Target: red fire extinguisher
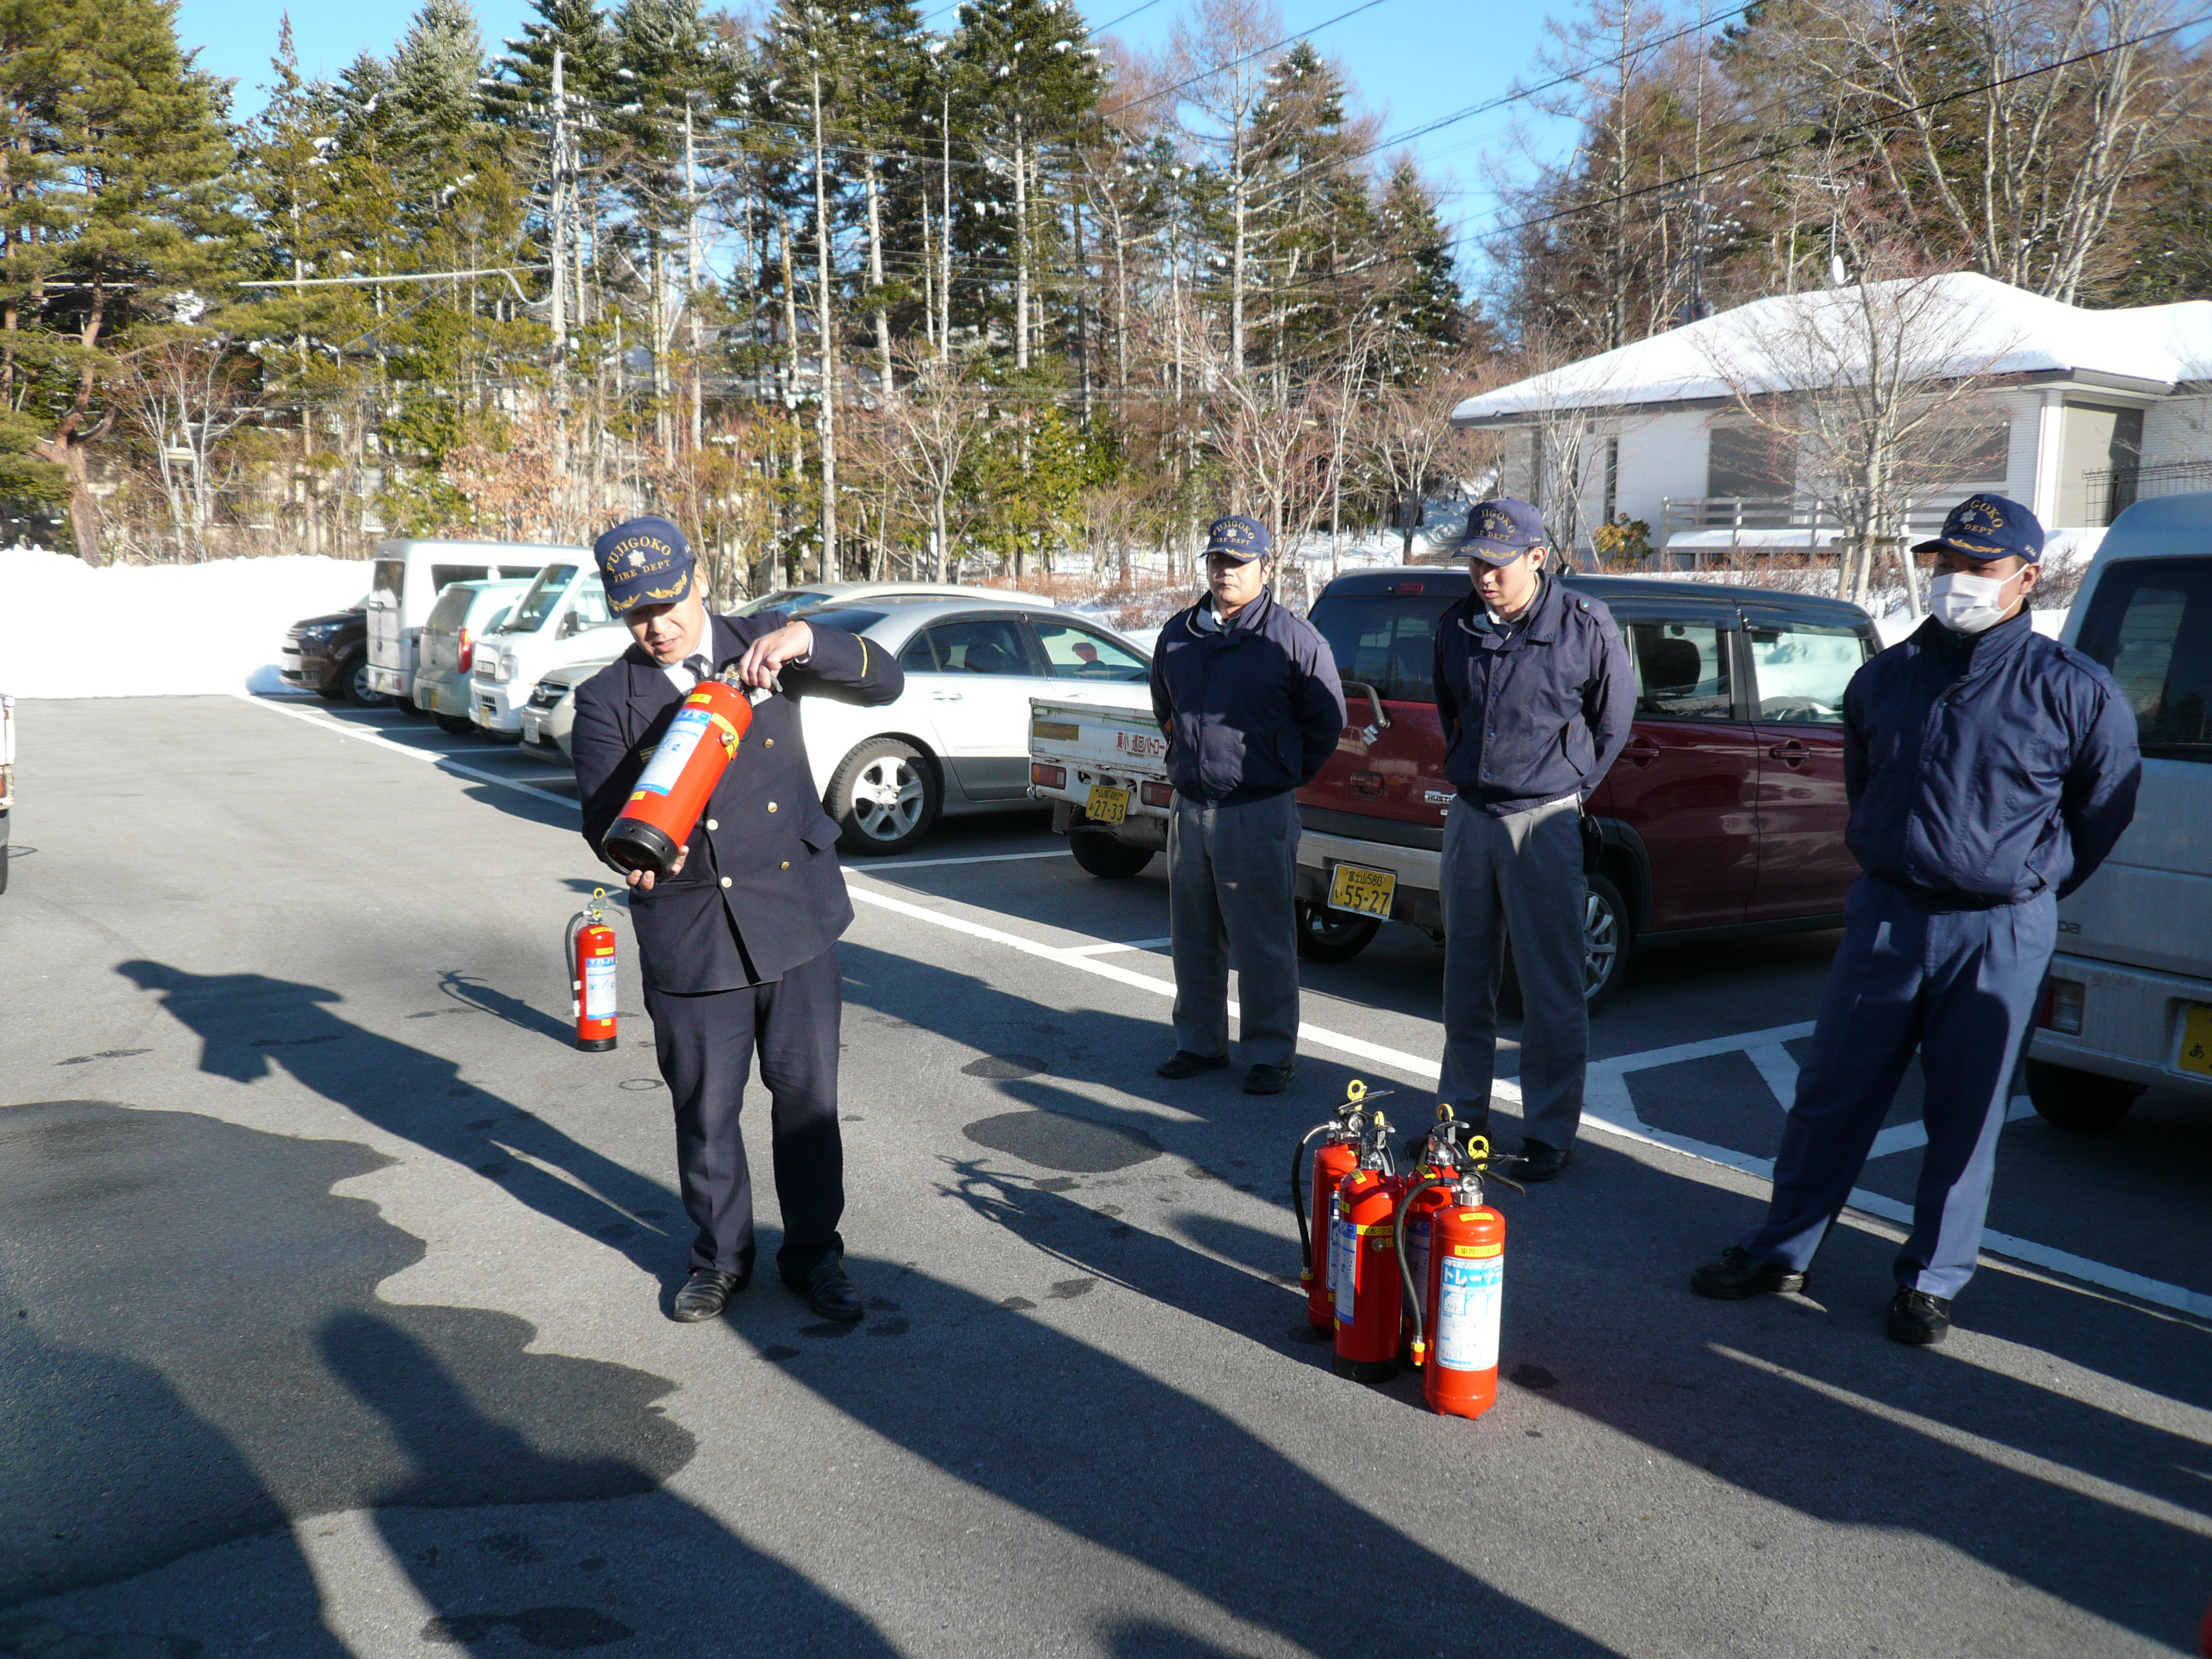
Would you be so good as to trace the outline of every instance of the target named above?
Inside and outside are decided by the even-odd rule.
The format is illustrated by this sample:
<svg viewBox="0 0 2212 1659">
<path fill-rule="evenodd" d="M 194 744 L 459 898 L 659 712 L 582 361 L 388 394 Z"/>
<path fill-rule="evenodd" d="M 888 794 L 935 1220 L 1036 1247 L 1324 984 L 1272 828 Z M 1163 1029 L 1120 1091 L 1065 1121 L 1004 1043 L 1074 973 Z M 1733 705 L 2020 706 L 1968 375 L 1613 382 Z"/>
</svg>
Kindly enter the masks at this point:
<svg viewBox="0 0 2212 1659">
<path fill-rule="evenodd" d="M 1413 1360 L 1423 1371 L 1423 1396 L 1437 1413 L 1473 1418 L 1489 1409 L 1496 1396 L 1505 1229 L 1503 1215 L 1485 1204 L 1483 1185 L 1488 1155 L 1487 1140 L 1477 1136 L 1459 1149 L 1460 1168 L 1413 1182 L 1403 1192 L 1395 1213 L 1401 1284 L 1413 1311 Z M 1429 1210 L 1429 1256 L 1425 1273 L 1417 1278 L 1405 1239 L 1406 1217 L 1426 1194 L 1441 1189 L 1447 1200 Z M 1518 1185 L 1502 1176 L 1490 1176 L 1519 1190 Z"/>
<path fill-rule="evenodd" d="M 1449 1103 L 1438 1103 L 1437 1117 L 1416 1155 L 1411 1177 L 1417 1185 L 1407 1188 L 1405 1205 L 1395 1224 L 1401 1254 L 1410 1261 L 1412 1286 L 1425 1286 L 1429 1278 L 1431 1221 L 1434 1212 L 1453 1202 L 1448 1179 L 1469 1165 L 1468 1140 Z M 1420 1323 L 1420 1311 L 1409 1288 L 1401 1331 L 1401 1361 L 1419 1370 L 1423 1361 L 1413 1351 L 1413 1334 Z M 1474 1136 L 1473 1143 L 1483 1146 L 1486 1156 L 1486 1141 Z"/>
<path fill-rule="evenodd" d="M 1316 1329 L 1333 1330 L 1335 1323 L 1334 1300 L 1329 1288 L 1328 1272 L 1335 1195 L 1342 1179 L 1356 1168 L 1370 1095 L 1363 1081 L 1354 1079 L 1348 1083 L 1346 1100 L 1334 1109 L 1332 1118 L 1308 1131 L 1294 1148 L 1290 1184 L 1302 1250 L 1301 1281 L 1308 1293 L 1310 1322 Z M 1321 1145 L 1314 1146 L 1310 1182 L 1301 1177 L 1307 1147 L 1318 1138 Z"/>
<path fill-rule="evenodd" d="M 1389 1272 L 1395 1241 L 1395 1218 L 1406 1181 L 1393 1170 L 1387 1120 L 1378 1111 L 1369 1115 L 1369 1130 L 1360 1146 L 1358 1166 L 1340 1182 L 1332 1230 L 1330 1273 L 1335 1313 L 1334 1368 L 1338 1375 L 1366 1383 L 1385 1381 L 1396 1373 L 1402 1297 L 1396 1277 Z"/>
<path fill-rule="evenodd" d="M 623 813 L 611 828 L 603 844 L 607 858 L 622 867 L 665 876 L 690 837 L 721 776 L 751 723 L 753 705 L 773 692 L 764 688 L 750 693 L 727 679 L 702 679 L 684 699 L 635 785 Z"/>
<path fill-rule="evenodd" d="M 595 889 L 587 908 L 571 918 L 568 926 L 564 957 L 572 978 L 572 1014 L 575 1023 L 575 1046 L 586 1051 L 603 1051 L 616 1048 L 617 1023 L 617 934 L 604 917 L 605 889 Z"/>
</svg>

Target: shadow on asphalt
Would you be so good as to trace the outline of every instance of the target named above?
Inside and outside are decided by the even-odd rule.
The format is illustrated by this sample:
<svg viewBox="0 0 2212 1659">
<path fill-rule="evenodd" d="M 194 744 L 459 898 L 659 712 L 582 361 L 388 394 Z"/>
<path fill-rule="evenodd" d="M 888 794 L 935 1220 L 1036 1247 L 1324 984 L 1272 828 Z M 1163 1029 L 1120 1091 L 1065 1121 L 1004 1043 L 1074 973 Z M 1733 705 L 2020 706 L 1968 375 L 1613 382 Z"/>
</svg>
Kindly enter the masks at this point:
<svg viewBox="0 0 2212 1659">
<path fill-rule="evenodd" d="M 1689 1294 L 1687 1270 L 1747 1230 L 1764 1201 L 1673 1176 L 1585 1139 L 1567 1179 L 1525 1200 L 1502 1196 L 1512 1235 L 1507 1294 L 1509 1350 L 1527 1357 L 1546 1398 L 1770 1500 L 1822 1521 L 1920 1534 L 2151 1639 L 2181 1643 L 2209 1592 L 2200 1533 L 2128 1502 L 2078 1492 L 2021 1463 L 2035 1459 L 2212 1519 L 2211 1451 L 2201 1442 L 1935 1351 L 1901 1349 L 1881 1331 L 1894 1243 L 1846 1228 L 1833 1231 L 1814 1272 L 1815 1295 L 1837 1298 L 1832 1313 L 1797 1299 L 1721 1305 Z M 884 1018 L 894 1008 L 930 1008 L 933 1031 L 984 1053 L 1045 1060 L 1042 1071 L 998 1081 L 998 1091 L 1042 1116 L 1147 1131 L 1194 1181 L 1222 1180 L 1287 1208 L 1287 1153 L 1297 1128 L 1340 1094 L 1350 1068 L 1300 1062 L 1297 1108 L 1243 1097 L 1219 1077 L 1170 1086 L 1148 1075 L 1165 1038 L 1158 1024 L 1105 1011 L 1056 1009 L 938 967 L 847 944 L 848 1003 Z M 1297 1248 L 1210 1214 L 1170 1216 L 1170 1224 L 1249 1272 L 1114 1218 L 1072 1195 L 1085 1184 L 1052 1159 L 1056 1135 L 1039 1130 L 1040 1159 L 1019 1172 L 1008 1158 L 947 1159 L 951 1193 L 1074 1273 L 1104 1278 L 1249 1340 L 1323 1364 L 1298 1329 L 1304 1308 L 1279 1286 L 1296 1281 Z M 1984 1269 L 1960 1302 L 1961 1327 L 2054 1353 L 2168 1398 L 2212 1409 L 2212 1329 L 2079 1287 Z M 1062 1080 L 1157 1097 L 1204 1121 L 1179 1126 L 1078 1094 Z M 1223 1152 L 1222 1130 L 1261 1154 L 1239 1164 Z M 992 1116 L 994 1148 L 1020 1144 L 1001 1116 Z M 1419 1411 L 1417 1385 L 1401 1377 L 1388 1391 Z"/>
</svg>

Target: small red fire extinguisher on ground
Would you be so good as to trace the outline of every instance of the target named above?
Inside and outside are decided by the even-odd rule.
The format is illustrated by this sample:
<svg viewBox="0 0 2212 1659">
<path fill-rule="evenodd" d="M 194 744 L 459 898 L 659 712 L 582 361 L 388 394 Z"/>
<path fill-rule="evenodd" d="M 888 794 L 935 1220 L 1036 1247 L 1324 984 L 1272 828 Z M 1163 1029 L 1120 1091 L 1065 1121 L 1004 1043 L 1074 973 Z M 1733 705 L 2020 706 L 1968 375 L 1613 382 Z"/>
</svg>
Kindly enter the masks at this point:
<svg viewBox="0 0 2212 1659">
<path fill-rule="evenodd" d="M 1389 1272 L 1395 1237 L 1394 1221 L 1405 1181 L 1394 1171 L 1387 1120 L 1377 1111 L 1370 1115 L 1357 1166 L 1339 1185 L 1331 1240 L 1330 1281 L 1334 1297 L 1335 1323 L 1334 1368 L 1338 1375 L 1364 1382 L 1382 1382 L 1395 1374 L 1398 1360 L 1401 1297 L 1396 1276 Z"/>
<path fill-rule="evenodd" d="M 1502 1214 L 1485 1204 L 1483 1183 L 1490 1150 L 1486 1139 L 1478 1135 L 1446 1153 L 1432 1136 L 1431 1151 L 1454 1158 L 1456 1167 L 1415 1181 L 1405 1189 L 1394 1216 L 1400 1273 L 1413 1322 L 1412 1360 L 1423 1370 L 1423 1397 L 1440 1414 L 1478 1417 L 1495 1401 L 1501 1316 L 1505 1224 Z M 1407 1217 L 1417 1206 L 1426 1208 L 1429 1227 L 1427 1261 L 1418 1277 L 1406 1243 Z M 1447 1201 L 1425 1206 L 1425 1195 L 1441 1190 Z M 1503 1176 L 1491 1176 L 1519 1191 L 1519 1186 Z"/>
<path fill-rule="evenodd" d="M 604 915 L 605 889 L 595 889 L 587 908 L 571 918 L 568 926 L 564 958 L 570 972 L 576 1047 L 586 1051 L 606 1051 L 617 1048 L 617 934 Z"/>
<path fill-rule="evenodd" d="M 1308 1131 L 1294 1148 L 1290 1184 L 1302 1249 L 1301 1281 L 1308 1293 L 1310 1322 L 1316 1329 L 1333 1330 L 1335 1323 L 1334 1299 L 1329 1287 L 1328 1272 L 1335 1195 L 1342 1179 L 1356 1167 L 1367 1113 L 1368 1091 L 1363 1081 L 1354 1079 L 1348 1083 L 1346 1099 L 1334 1110 L 1332 1118 Z M 1320 1145 L 1312 1146 L 1312 1166 L 1310 1183 L 1302 1174 L 1307 1150 L 1318 1138 Z"/>
</svg>

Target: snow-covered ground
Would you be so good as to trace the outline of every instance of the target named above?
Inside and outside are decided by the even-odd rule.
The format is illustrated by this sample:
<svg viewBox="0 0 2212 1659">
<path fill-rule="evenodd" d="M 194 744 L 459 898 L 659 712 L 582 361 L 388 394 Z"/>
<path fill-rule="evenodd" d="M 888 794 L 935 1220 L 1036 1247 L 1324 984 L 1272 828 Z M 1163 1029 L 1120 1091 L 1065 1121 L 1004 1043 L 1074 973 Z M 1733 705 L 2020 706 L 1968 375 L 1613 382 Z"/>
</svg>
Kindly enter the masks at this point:
<svg viewBox="0 0 2212 1659">
<path fill-rule="evenodd" d="M 292 623 L 312 616 L 343 610 L 361 599 L 369 585 L 370 567 L 363 562 L 299 556 L 228 560 L 198 565 L 90 567 L 74 556 L 38 550 L 0 549 L 0 691 L 22 699 L 281 691 L 277 666 L 283 635 Z"/>
</svg>

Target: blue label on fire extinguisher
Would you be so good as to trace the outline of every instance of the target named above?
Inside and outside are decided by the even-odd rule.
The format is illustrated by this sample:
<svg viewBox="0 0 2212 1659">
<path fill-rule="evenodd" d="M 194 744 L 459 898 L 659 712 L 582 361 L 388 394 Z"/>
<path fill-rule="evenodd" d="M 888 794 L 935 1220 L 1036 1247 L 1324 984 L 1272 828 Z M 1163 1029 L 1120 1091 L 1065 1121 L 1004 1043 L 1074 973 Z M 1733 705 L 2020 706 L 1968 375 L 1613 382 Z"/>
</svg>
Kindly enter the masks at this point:
<svg viewBox="0 0 2212 1659">
<path fill-rule="evenodd" d="M 616 959 L 611 954 L 587 960 L 584 970 L 584 1018 L 593 1020 L 613 1018 L 617 1012 L 617 987 Z"/>
<path fill-rule="evenodd" d="M 1336 1321 L 1346 1327 L 1355 1323 L 1358 1261 L 1358 1235 L 1356 1226 L 1342 1214 L 1337 1201 L 1333 1198 L 1329 1263 L 1330 1285 L 1334 1295 Z"/>
<path fill-rule="evenodd" d="M 1468 1260 L 1447 1255 L 1441 1262 L 1436 1354 L 1437 1364 L 1449 1370 L 1480 1371 L 1494 1368 L 1498 1363 L 1502 1297 L 1502 1257 Z"/>
<path fill-rule="evenodd" d="M 635 793 L 666 796 L 711 724 L 711 711 L 702 707 L 686 706 L 676 715 L 635 788 Z"/>
<path fill-rule="evenodd" d="M 1426 1297 L 1431 1252 L 1431 1224 L 1425 1217 L 1409 1217 L 1407 1226 L 1407 1252 L 1416 1296 Z"/>
</svg>

